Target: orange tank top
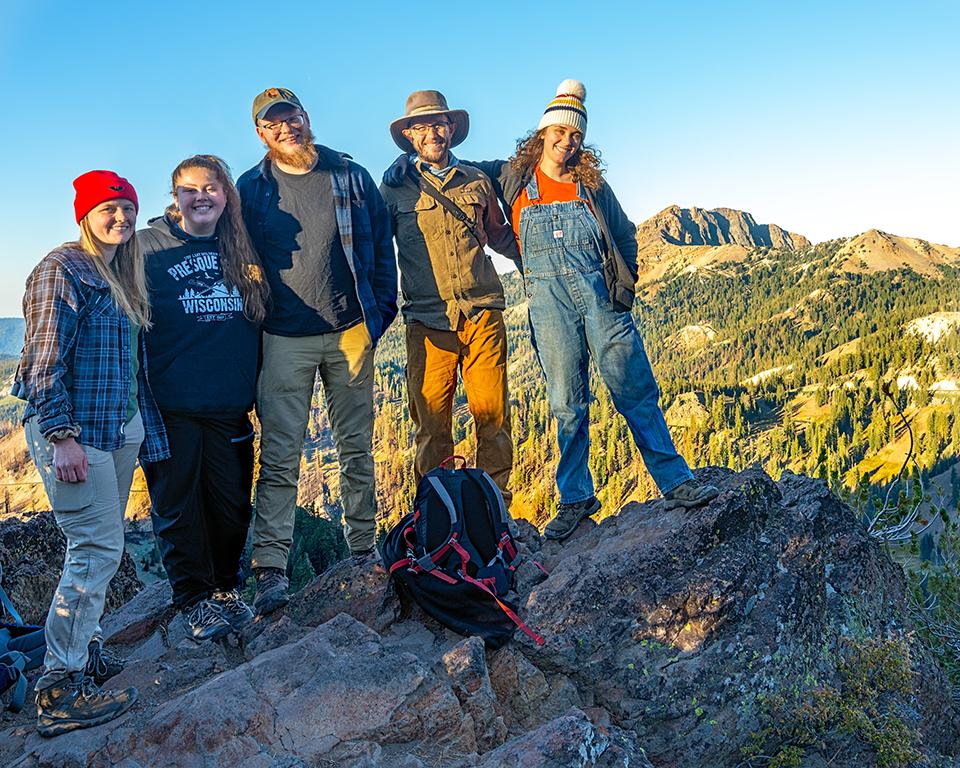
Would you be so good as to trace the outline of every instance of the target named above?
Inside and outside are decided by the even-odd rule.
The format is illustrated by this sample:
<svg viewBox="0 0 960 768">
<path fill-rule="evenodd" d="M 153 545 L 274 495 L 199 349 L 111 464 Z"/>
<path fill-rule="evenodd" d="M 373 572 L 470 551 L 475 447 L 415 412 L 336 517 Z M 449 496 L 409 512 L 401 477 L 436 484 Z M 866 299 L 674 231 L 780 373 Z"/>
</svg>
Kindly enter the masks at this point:
<svg viewBox="0 0 960 768">
<path fill-rule="evenodd" d="M 545 205 L 549 204 L 567 202 L 584 199 L 577 194 L 577 182 L 559 182 L 549 177 L 537 166 L 535 171 L 538 190 L 540 196 L 536 204 Z M 519 244 L 520 222 L 520 217 L 523 209 L 533 204 L 529 198 L 525 186 L 512 207 L 512 225 Z"/>
</svg>

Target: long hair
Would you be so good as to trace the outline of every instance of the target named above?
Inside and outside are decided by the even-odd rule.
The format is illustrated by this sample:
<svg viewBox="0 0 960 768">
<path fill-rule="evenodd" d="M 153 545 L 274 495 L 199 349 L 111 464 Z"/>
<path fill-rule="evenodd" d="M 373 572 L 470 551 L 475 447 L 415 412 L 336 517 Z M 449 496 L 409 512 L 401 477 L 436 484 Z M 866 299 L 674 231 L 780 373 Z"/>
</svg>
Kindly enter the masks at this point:
<svg viewBox="0 0 960 768">
<path fill-rule="evenodd" d="M 176 188 L 181 175 L 189 169 L 202 169 L 211 172 L 223 189 L 226 197 L 226 205 L 216 225 L 216 233 L 219 244 L 219 256 L 226 286 L 238 290 L 243 300 L 244 314 L 252 323 L 261 324 L 265 319 L 270 296 L 270 291 L 260 259 L 253 245 L 242 219 L 240 198 L 226 163 L 216 155 L 203 154 L 189 157 L 177 165 L 171 176 L 172 192 L 176 195 Z M 166 210 L 166 214 L 178 224 L 182 222 L 182 213 L 174 202 Z"/>
<path fill-rule="evenodd" d="M 572 173 L 575 180 L 583 183 L 588 189 L 595 190 L 601 186 L 603 169 L 599 150 L 590 145 L 582 144 L 566 164 L 566 169 Z M 532 175 L 541 159 L 544 146 L 544 129 L 532 131 L 517 141 L 517 149 L 510 161 L 511 167 L 525 175 Z"/>
<path fill-rule="evenodd" d="M 113 259 L 108 263 L 103 257 L 103 246 L 94 236 L 86 215 L 80 222 L 80 238 L 77 245 L 89 256 L 98 272 L 109 286 L 113 300 L 131 321 L 147 330 L 151 327 L 149 302 L 143 255 L 135 236 L 117 247 Z"/>
</svg>

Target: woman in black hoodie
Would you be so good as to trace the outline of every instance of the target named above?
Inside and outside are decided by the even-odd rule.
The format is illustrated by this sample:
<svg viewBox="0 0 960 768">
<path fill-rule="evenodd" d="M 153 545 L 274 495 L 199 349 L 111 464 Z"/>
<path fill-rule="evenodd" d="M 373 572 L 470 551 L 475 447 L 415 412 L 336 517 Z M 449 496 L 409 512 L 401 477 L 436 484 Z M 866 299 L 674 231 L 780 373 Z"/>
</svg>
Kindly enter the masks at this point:
<svg viewBox="0 0 960 768">
<path fill-rule="evenodd" d="M 270 292 L 260 263 L 240 216 L 240 200 L 226 164 L 213 155 L 196 155 L 181 162 L 172 173 L 173 203 L 137 235 L 146 260 L 153 326 L 145 338 L 151 362 L 149 380 L 169 434 L 170 459 L 143 465 L 152 502 L 153 528 L 172 589 L 174 605 L 184 613 L 195 640 L 215 639 L 248 623 L 254 616 L 240 595 L 240 561 L 251 517 L 251 491 L 253 471 L 253 429 L 247 415 L 255 398 L 259 351 L 259 326 L 265 315 Z"/>
</svg>

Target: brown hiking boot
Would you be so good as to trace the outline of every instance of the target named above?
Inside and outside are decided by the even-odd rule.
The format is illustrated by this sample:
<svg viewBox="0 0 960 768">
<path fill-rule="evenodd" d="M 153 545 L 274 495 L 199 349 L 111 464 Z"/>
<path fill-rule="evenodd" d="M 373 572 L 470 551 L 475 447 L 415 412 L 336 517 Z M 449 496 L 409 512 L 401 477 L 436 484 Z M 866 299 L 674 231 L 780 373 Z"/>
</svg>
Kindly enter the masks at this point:
<svg viewBox="0 0 960 768">
<path fill-rule="evenodd" d="M 680 509 L 691 509 L 707 503 L 719 495 L 719 488 L 709 484 L 698 484 L 693 480 L 689 480 L 663 495 L 666 502 L 665 508 L 669 510 Z"/>
<path fill-rule="evenodd" d="M 128 688 L 121 691 L 102 690 L 89 678 L 76 671 L 52 685 L 37 692 L 36 701 L 38 713 L 37 728 L 38 735 L 51 737 L 77 729 L 100 725 L 119 717 L 136 702 L 138 695 L 136 688 Z"/>
<path fill-rule="evenodd" d="M 587 517 L 596 513 L 601 507 L 599 500 L 594 496 L 586 500 L 570 503 L 560 503 L 555 517 L 544 528 L 544 535 L 546 539 L 562 541 L 571 535 L 582 520 Z"/>
<path fill-rule="evenodd" d="M 253 606 L 254 611 L 261 616 L 269 614 L 286 605 L 289 601 L 288 591 L 289 587 L 289 581 L 282 569 L 270 567 L 255 568 L 256 588 Z"/>
</svg>

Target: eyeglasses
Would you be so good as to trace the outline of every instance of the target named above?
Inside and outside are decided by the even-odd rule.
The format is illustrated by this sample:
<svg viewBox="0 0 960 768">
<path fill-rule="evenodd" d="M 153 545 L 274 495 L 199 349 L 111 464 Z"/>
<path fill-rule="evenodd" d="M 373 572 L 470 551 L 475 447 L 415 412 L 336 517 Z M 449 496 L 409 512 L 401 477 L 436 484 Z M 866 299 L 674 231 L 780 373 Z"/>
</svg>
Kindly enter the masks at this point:
<svg viewBox="0 0 960 768">
<path fill-rule="evenodd" d="M 436 131 L 440 133 L 444 133 L 448 131 L 452 123 L 445 121 L 431 124 L 420 124 L 408 126 L 407 130 L 409 130 L 418 136 L 423 136 L 431 132 Z"/>
<path fill-rule="evenodd" d="M 283 125 L 286 124 L 291 129 L 298 129 L 304 126 L 305 120 L 304 114 L 298 114 L 287 118 L 267 123 L 260 123 L 260 127 L 275 134 L 279 134 Z"/>
</svg>

